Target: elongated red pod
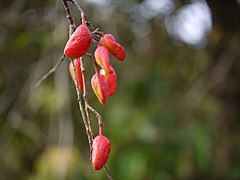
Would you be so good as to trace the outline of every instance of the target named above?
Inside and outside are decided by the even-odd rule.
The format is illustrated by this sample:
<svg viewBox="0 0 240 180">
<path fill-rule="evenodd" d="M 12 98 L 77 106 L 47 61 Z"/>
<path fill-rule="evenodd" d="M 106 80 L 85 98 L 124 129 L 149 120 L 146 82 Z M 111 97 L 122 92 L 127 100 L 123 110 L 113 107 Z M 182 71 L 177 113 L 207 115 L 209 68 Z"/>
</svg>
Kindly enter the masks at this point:
<svg viewBox="0 0 240 180">
<path fill-rule="evenodd" d="M 108 34 L 105 34 L 101 37 L 100 42 L 101 44 L 108 49 L 108 51 L 118 59 L 122 61 L 125 59 L 126 54 L 124 49 L 120 44 L 116 42 L 114 37 L 112 35 Z"/>
<path fill-rule="evenodd" d="M 108 51 L 104 46 L 98 45 L 97 49 L 96 49 L 94 54 L 97 64 L 101 67 L 105 69 L 108 73 L 112 73 L 112 70 L 110 62 L 109 53 Z"/>
<path fill-rule="evenodd" d="M 107 82 L 108 81 L 104 78 L 105 77 L 97 73 L 92 76 L 91 81 L 92 88 L 99 101 L 101 104 L 105 104 L 107 101 L 107 100 L 109 93 L 109 88 Z"/>
<path fill-rule="evenodd" d="M 73 59 L 76 58 L 78 58 L 82 56 L 87 52 L 91 45 L 92 39 L 91 34 L 86 24 L 82 24 L 81 26 L 80 24 L 71 36 L 67 42 L 64 50 L 64 54 L 69 57 Z"/>
<path fill-rule="evenodd" d="M 83 84 L 82 75 L 80 61 L 78 59 L 74 59 L 73 61 L 76 69 L 76 73 L 79 87 L 82 91 L 83 89 Z M 73 65 L 71 62 L 69 65 L 69 71 L 72 79 L 75 84 L 75 82 Z"/>
<path fill-rule="evenodd" d="M 94 138 L 92 145 L 92 165 L 95 170 L 99 170 L 103 168 L 107 161 L 111 150 L 111 146 L 110 142 L 107 137 L 101 134 Z"/>
<path fill-rule="evenodd" d="M 100 69 L 100 74 L 104 76 L 106 79 L 108 84 L 109 90 L 109 96 L 110 96 L 114 95 L 117 89 L 117 78 L 116 73 L 112 67 L 112 72 L 111 74 L 107 73 L 104 69 Z"/>
</svg>

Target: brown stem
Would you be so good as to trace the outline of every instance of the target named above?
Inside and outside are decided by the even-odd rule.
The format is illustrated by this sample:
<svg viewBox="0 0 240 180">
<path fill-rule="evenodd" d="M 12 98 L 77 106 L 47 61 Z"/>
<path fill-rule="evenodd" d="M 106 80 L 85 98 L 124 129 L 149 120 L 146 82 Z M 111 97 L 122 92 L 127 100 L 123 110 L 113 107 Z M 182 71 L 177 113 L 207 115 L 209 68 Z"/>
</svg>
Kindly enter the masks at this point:
<svg viewBox="0 0 240 180">
<path fill-rule="evenodd" d="M 80 13 L 80 15 L 81 19 L 85 19 L 85 14 L 81 7 L 80 6 L 76 1 L 77 0 L 68 0 L 70 1 L 77 6 L 77 8 Z"/>
<path fill-rule="evenodd" d="M 104 168 L 104 169 L 107 175 L 109 180 L 113 180 L 113 178 L 111 176 L 109 171 L 105 165 Z"/>
<path fill-rule="evenodd" d="M 58 68 L 65 58 L 65 57 L 64 53 L 59 60 L 54 66 L 55 67 L 53 67 L 39 79 L 35 86 L 35 88 L 39 87 L 42 83 L 42 82 L 48 78 L 51 74 L 55 72 L 57 68 Z"/>
<path fill-rule="evenodd" d="M 85 55 L 89 57 L 94 61 L 95 61 L 95 60 L 92 54 L 90 53 L 86 53 Z"/>
<path fill-rule="evenodd" d="M 67 1 L 69 0 L 62 0 L 62 3 L 64 7 L 66 15 L 66 17 L 69 21 L 69 38 L 74 31 L 75 31 L 76 27 L 74 20 L 72 17 L 72 15 L 69 7 Z"/>
<path fill-rule="evenodd" d="M 91 32 L 92 37 L 97 43 L 96 44 L 100 42 L 100 38 L 105 34 L 98 29 L 100 28 L 96 28 L 95 30 Z"/>
<path fill-rule="evenodd" d="M 88 108 L 88 97 L 86 87 L 85 69 L 85 65 L 84 64 L 82 56 L 80 59 L 81 69 L 82 76 L 83 86 L 83 96 L 85 108 L 85 112 L 87 117 L 87 119 L 89 130 L 91 136 L 91 140 L 93 141 L 94 135 L 92 129 L 91 120 Z"/>
<path fill-rule="evenodd" d="M 83 96 L 84 104 L 85 108 L 84 108 L 87 120 L 88 128 L 91 140 L 90 151 L 90 158 L 89 158 L 91 162 L 92 156 L 92 143 L 94 138 L 94 134 L 92 130 L 92 126 L 91 119 L 88 108 L 87 109 L 88 105 L 88 100 L 87 95 L 85 75 L 85 64 L 83 63 L 83 59 L 82 57 L 80 58 L 81 70 L 83 85 Z"/>
<path fill-rule="evenodd" d="M 88 125 L 86 115 L 83 107 L 82 96 L 82 91 L 80 91 L 79 84 L 76 73 L 76 68 L 74 64 L 72 59 L 70 59 L 71 62 L 73 66 L 74 74 L 75 88 L 76 86 L 77 98 L 78 102 L 80 111 L 81 113 L 85 128 L 87 136 L 88 136 L 89 146 L 91 151 L 91 149 L 92 140 Z"/>
<path fill-rule="evenodd" d="M 67 3 L 67 0 L 62 0 L 62 3 L 64 7 L 66 13 L 66 17 L 69 21 L 69 24 L 74 25 L 75 23 L 74 24 L 74 19 L 72 18 L 70 9 Z"/>
<path fill-rule="evenodd" d="M 86 53 L 85 55 L 91 58 L 92 61 L 94 66 L 95 72 L 96 73 L 98 73 L 98 64 L 97 64 L 95 59 L 93 55 L 90 53 Z"/>
<path fill-rule="evenodd" d="M 95 114 L 97 119 L 98 119 L 98 124 L 99 126 L 103 124 L 102 119 L 103 119 L 101 115 L 92 107 L 88 104 L 87 107 L 91 112 Z"/>
<path fill-rule="evenodd" d="M 83 21 L 83 18 L 86 22 L 87 26 L 89 26 L 92 30 L 96 29 L 94 27 L 86 17 L 86 15 L 79 4 L 78 4 L 76 0 L 68 0 L 70 1 L 77 6 L 78 11 L 80 12 L 80 16 Z"/>
</svg>

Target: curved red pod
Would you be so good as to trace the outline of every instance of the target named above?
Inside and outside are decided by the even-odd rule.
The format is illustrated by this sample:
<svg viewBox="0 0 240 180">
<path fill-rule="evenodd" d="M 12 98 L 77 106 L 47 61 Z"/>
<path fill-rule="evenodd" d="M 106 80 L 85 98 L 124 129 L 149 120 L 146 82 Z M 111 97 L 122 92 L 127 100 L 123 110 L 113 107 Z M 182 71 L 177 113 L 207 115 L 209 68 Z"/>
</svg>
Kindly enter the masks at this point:
<svg viewBox="0 0 240 180">
<path fill-rule="evenodd" d="M 105 34 L 101 37 L 100 42 L 101 44 L 108 49 L 108 51 L 112 54 L 118 59 L 122 61 L 125 59 L 126 54 L 124 49 L 120 44 L 116 42 L 114 37 L 110 34 Z"/>
<path fill-rule="evenodd" d="M 104 68 L 108 73 L 112 73 L 111 63 L 110 62 L 109 53 L 106 47 L 99 45 L 98 46 L 95 51 L 94 55 L 97 63 L 100 67 Z"/>
<path fill-rule="evenodd" d="M 117 89 L 117 78 L 116 73 L 112 67 L 112 72 L 111 74 L 107 73 L 104 69 L 100 69 L 100 74 L 104 76 L 106 79 L 108 84 L 109 90 L 109 96 L 110 96 L 114 95 Z"/>
<path fill-rule="evenodd" d="M 76 70 L 76 72 L 78 83 L 80 89 L 83 90 L 83 82 L 82 78 L 81 65 L 79 60 L 78 59 L 74 59 L 73 62 L 75 66 Z M 75 82 L 73 65 L 71 62 L 69 65 L 69 71 L 72 79 L 75 84 Z"/>
<path fill-rule="evenodd" d="M 107 137 L 101 134 L 94 138 L 92 145 L 92 165 L 95 170 L 99 170 L 103 168 L 107 161 L 111 150 L 111 146 L 110 142 Z"/>
<path fill-rule="evenodd" d="M 104 77 L 104 76 L 101 75 L 97 73 L 92 76 L 91 81 L 92 88 L 99 101 L 101 104 L 105 104 L 107 101 L 107 100 L 109 93 L 109 89 L 107 81 Z"/>
<path fill-rule="evenodd" d="M 86 24 L 82 24 L 77 27 L 77 28 L 71 36 L 67 42 L 65 46 L 64 53 L 67 56 L 73 59 L 76 58 L 78 58 L 82 56 L 87 52 L 91 45 L 92 39 L 91 33 L 90 32 Z"/>
</svg>

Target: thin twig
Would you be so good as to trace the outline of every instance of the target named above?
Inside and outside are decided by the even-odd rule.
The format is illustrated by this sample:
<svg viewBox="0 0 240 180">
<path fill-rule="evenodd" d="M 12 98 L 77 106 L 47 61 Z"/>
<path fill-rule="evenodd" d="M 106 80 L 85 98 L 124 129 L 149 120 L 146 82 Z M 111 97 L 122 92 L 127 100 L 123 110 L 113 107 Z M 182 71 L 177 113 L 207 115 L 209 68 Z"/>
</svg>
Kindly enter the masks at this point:
<svg viewBox="0 0 240 180">
<path fill-rule="evenodd" d="M 92 59 L 94 59 L 93 55 L 90 53 L 88 53 L 84 54 Z"/>
<path fill-rule="evenodd" d="M 84 12 L 78 3 L 74 0 L 68 0 L 70 1 L 77 6 L 77 8 L 80 13 L 81 20 L 83 17 L 84 19 L 85 13 Z"/>
<path fill-rule="evenodd" d="M 66 17 L 69 21 L 69 36 L 73 33 L 76 27 L 74 20 L 72 17 L 72 15 L 69 7 L 67 3 L 67 0 L 62 0 L 62 3 L 66 13 Z M 44 80 L 48 78 L 51 74 L 55 72 L 56 70 L 60 65 L 64 59 L 65 57 L 64 53 L 59 60 L 53 68 L 51 69 L 39 79 L 35 86 L 35 88 L 39 87 Z"/>
<path fill-rule="evenodd" d="M 98 68 L 98 64 L 97 64 L 95 59 L 94 56 L 90 53 L 86 53 L 85 55 L 89 57 L 89 59 L 90 57 L 93 63 L 94 68 L 96 69 L 97 66 Z"/>
<path fill-rule="evenodd" d="M 109 171 L 105 165 L 104 168 L 104 169 L 109 179 L 109 180 L 113 180 L 112 176 L 111 176 Z"/>
<path fill-rule="evenodd" d="M 88 102 L 87 93 L 86 86 L 85 69 L 85 65 L 83 61 L 83 57 L 80 57 L 81 71 L 82 76 L 83 88 L 83 92 L 84 108 L 87 120 L 89 133 L 90 135 L 91 140 L 90 147 L 90 156 L 89 158 L 91 162 L 92 159 L 92 143 L 94 138 L 94 134 L 92 130 L 92 126 L 91 119 L 88 108 L 87 109 Z"/>
<path fill-rule="evenodd" d="M 87 108 L 93 113 L 95 114 L 97 119 L 98 119 L 98 123 L 99 125 L 103 124 L 102 118 L 103 119 L 101 115 L 92 107 L 88 104 L 87 103 Z"/>
<path fill-rule="evenodd" d="M 65 57 L 64 53 L 59 60 L 55 65 L 53 68 L 52 68 L 39 79 L 35 86 L 35 88 L 39 87 L 42 83 L 43 81 L 47 79 L 50 75 L 56 71 L 56 70 L 60 65 L 65 58 Z"/>
<path fill-rule="evenodd" d="M 91 136 L 91 140 L 93 140 L 94 136 L 92 129 L 91 122 L 91 120 L 88 108 L 88 99 L 86 87 L 85 69 L 85 65 L 84 64 L 82 56 L 80 59 L 81 69 L 82 76 L 83 86 L 83 97 L 84 101 L 85 111 L 87 117 L 87 121 L 88 123 L 89 129 Z"/>
<path fill-rule="evenodd" d="M 66 15 L 66 17 L 69 21 L 69 38 L 71 34 L 75 31 L 76 27 L 74 20 L 72 17 L 72 15 L 69 7 L 67 1 L 69 0 L 62 0 L 62 3 L 64 7 Z"/>
<path fill-rule="evenodd" d="M 76 0 L 68 0 L 70 1 L 77 6 L 77 8 L 80 13 L 80 16 L 82 20 L 84 18 L 86 20 L 87 26 L 89 26 L 93 31 L 95 29 L 93 25 L 91 23 L 87 18 L 86 15 L 79 4 L 78 4 Z"/>
<path fill-rule="evenodd" d="M 90 134 L 89 131 L 88 125 L 85 112 L 83 107 L 82 96 L 82 91 L 80 91 L 79 84 L 76 73 L 76 68 L 74 64 L 72 59 L 70 59 L 71 62 L 73 66 L 74 74 L 74 78 L 76 90 L 78 103 L 79 104 L 79 108 L 81 113 L 85 128 L 87 136 L 88 136 L 89 146 L 91 151 L 91 149 L 92 139 Z"/>
</svg>

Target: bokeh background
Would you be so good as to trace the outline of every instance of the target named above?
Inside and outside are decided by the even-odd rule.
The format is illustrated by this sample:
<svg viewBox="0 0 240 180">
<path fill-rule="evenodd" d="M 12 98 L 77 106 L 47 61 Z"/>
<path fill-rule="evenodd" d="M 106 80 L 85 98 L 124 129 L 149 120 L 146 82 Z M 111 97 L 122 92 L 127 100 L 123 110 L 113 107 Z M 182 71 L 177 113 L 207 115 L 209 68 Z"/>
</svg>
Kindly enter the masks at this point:
<svg viewBox="0 0 240 180">
<path fill-rule="evenodd" d="M 240 0 L 81 0 L 79 2 L 92 24 L 106 33 L 112 33 L 125 48 L 128 54 L 123 63 L 112 58 L 112 63 L 118 74 L 118 92 L 103 106 L 99 104 L 91 89 L 89 81 L 94 72 L 91 62 L 86 56 L 89 101 L 104 117 L 104 133 L 111 141 L 112 149 L 107 166 L 115 179 L 134 180 L 152 179 L 157 180 L 188 179 L 240 179 Z M 89 149 L 87 139 L 77 103 L 75 90 L 68 72 L 68 60 L 64 61 L 54 74 L 47 79 L 39 88 L 34 88 L 38 79 L 53 66 L 60 58 L 68 36 L 68 22 L 60 0 L 9 0 L 0 2 L 0 180 L 47 180 L 108 179 L 103 171 L 93 171 L 89 159 Z M 74 6 L 70 5 L 77 24 L 79 24 L 79 15 Z M 97 122 L 93 115 L 94 132 L 97 132 Z"/>
</svg>

